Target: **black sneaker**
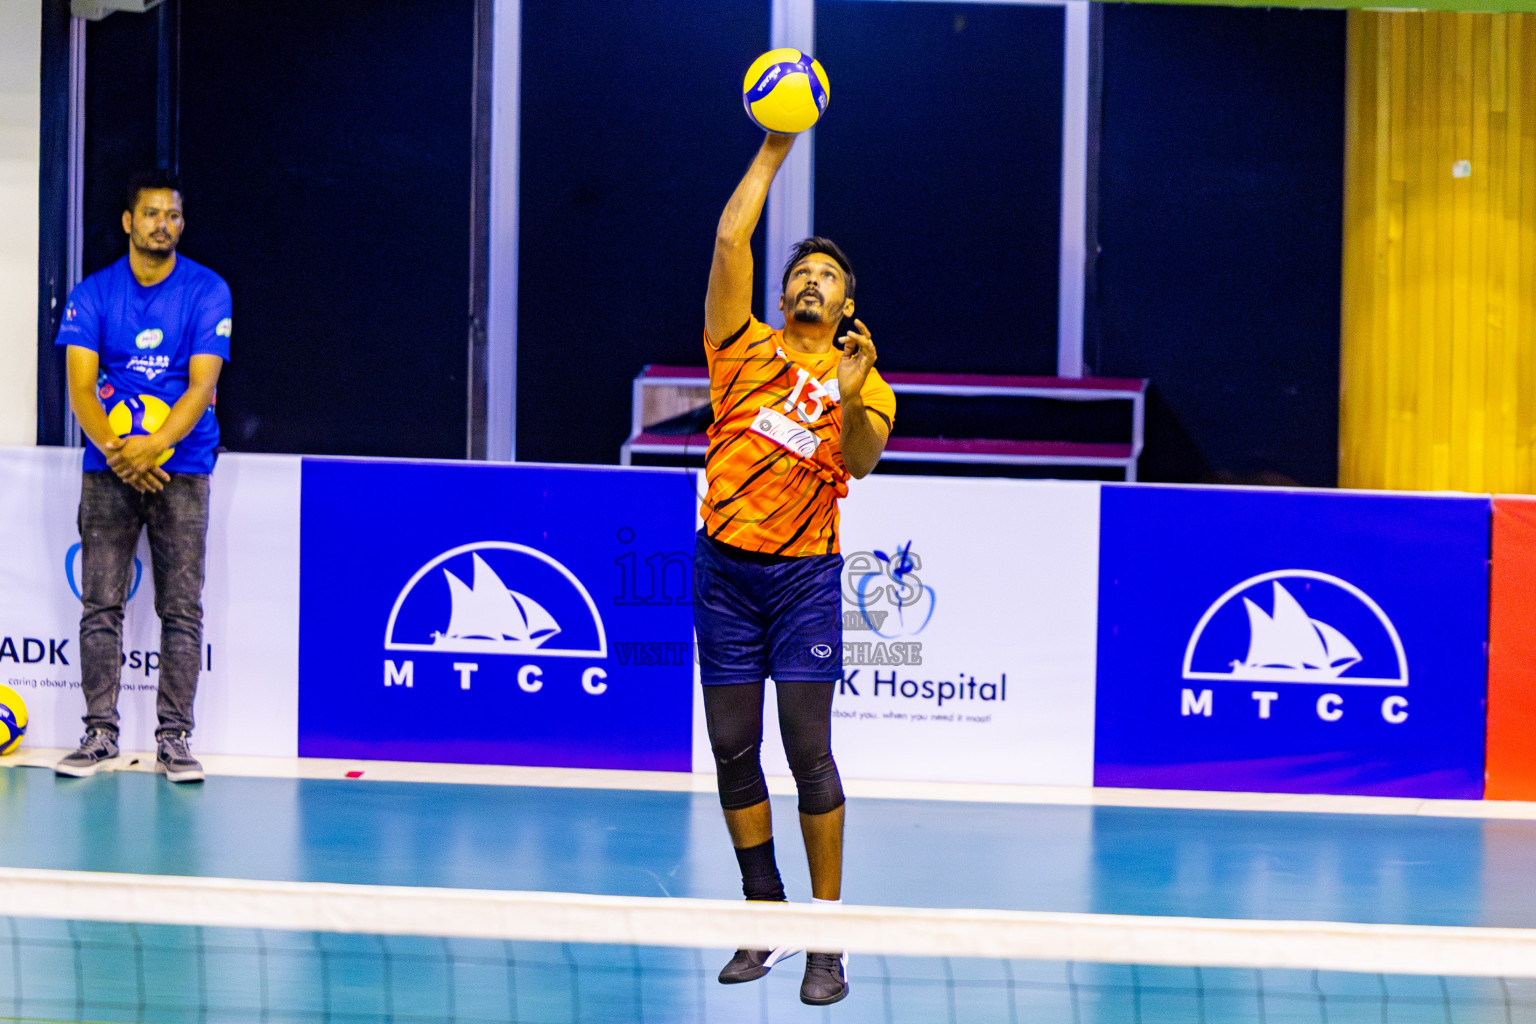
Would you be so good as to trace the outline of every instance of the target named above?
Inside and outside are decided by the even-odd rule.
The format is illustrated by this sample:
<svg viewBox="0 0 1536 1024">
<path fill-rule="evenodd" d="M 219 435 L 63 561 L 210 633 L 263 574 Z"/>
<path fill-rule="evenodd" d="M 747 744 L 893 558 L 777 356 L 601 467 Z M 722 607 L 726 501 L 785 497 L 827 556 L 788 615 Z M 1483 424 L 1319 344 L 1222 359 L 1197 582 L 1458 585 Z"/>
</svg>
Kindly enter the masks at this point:
<svg viewBox="0 0 1536 1024">
<path fill-rule="evenodd" d="M 187 744 L 188 737 L 186 733 L 164 734 L 158 738 L 156 766 L 158 771 L 166 775 L 169 781 L 179 783 L 204 781 L 205 777 L 201 764 L 190 754 Z"/>
<path fill-rule="evenodd" d="M 719 982 L 723 984 L 733 984 L 751 981 L 763 977 L 779 962 L 800 952 L 798 948 L 779 947 L 772 950 L 738 950 L 733 957 L 721 971 L 718 977 Z"/>
<path fill-rule="evenodd" d="M 800 995 L 802 1002 L 812 1005 L 828 1005 L 838 1002 L 847 996 L 849 988 L 845 975 L 845 955 L 836 953 L 808 952 L 804 976 Z"/>
<path fill-rule="evenodd" d="M 79 778 L 92 776 L 99 769 L 115 762 L 120 754 L 116 735 L 106 730 L 88 730 L 82 739 L 79 748 L 59 761 L 55 767 L 56 775 Z"/>
</svg>

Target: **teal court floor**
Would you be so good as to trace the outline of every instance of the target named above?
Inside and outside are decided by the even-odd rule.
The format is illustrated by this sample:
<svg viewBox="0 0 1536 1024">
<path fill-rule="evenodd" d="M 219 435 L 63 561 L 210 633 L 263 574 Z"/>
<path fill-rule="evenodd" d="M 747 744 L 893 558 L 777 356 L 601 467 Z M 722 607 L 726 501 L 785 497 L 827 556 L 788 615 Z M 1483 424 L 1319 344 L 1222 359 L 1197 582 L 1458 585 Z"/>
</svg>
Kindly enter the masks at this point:
<svg viewBox="0 0 1536 1024">
<path fill-rule="evenodd" d="M 792 959 L 762 982 L 724 988 L 712 978 L 728 952 L 524 943 L 485 943 L 10 920 L 0 927 L 0 1019 L 181 1022 L 185 1021 L 818 1021 L 1407 1021 L 1536 1021 L 1536 990 L 1523 983 L 1313 973 L 854 957 L 851 997 L 833 1008 L 809 1008 L 796 1001 L 801 961 Z M 857 904 L 1314 921 L 1536 928 L 1536 820 L 1385 814 L 1068 805 L 856 797 L 849 800 L 844 899 Z M 201 786 L 174 786 L 151 774 L 123 771 L 70 781 L 39 768 L 0 768 L 0 867 L 640 896 L 739 899 L 739 878 L 713 793 L 213 775 Z M 792 797 L 774 797 L 779 858 L 791 900 L 810 898 Z"/>
</svg>

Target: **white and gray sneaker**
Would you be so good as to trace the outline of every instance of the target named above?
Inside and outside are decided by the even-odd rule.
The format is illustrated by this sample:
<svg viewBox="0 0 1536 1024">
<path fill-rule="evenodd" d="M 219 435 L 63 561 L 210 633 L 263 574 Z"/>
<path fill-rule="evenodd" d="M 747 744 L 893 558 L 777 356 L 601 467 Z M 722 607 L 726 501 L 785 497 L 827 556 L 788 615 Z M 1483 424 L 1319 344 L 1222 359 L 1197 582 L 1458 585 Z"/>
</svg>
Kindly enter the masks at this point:
<svg viewBox="0 0 1536 1024">
<path fill-rule="evenodd" d="M 120 753 L 116 735 L 105 730 L 91 729 L 84 736 L 78 749 L 60 760 L 55 767 L 56 775 L 79 778 L 91 777 L 101 768 L 114 764 Z"/>
<path fill-rule="evenodd" d="M 188 735 L 184 733 L 163 734 L 158 739 L 156 765 L 157 771 L 165 775 L 170 783 L 203 782 L 205 777 L 201 764 L 190 754 L 187 743 Z"/>
<path fill-rule="evenodd" d="M 718 975 L 719 982 L 723 984 L 734 984 L 755 980 L 764 976 L 777 964 L 783 960 L 802 952 L 800 948 L 788 947 L 777 947 L 771 950 L 755 950 L 739 949 Z"/>
</svg>

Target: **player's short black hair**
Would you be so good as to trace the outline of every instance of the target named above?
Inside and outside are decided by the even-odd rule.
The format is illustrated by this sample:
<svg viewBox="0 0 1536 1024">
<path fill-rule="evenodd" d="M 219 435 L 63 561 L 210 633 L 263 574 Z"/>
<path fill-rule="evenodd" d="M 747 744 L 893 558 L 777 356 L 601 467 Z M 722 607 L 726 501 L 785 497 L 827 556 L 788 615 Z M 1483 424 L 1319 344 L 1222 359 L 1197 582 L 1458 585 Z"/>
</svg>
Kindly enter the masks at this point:
<svg viewBox="0 0 1536 1024">
<path fill-rule="evenodd" d="M 124 193 L 124 208 L 131 213 L 136 207 L 139 196 L 142 191 L 167 189 L 177 192 L 185 201 L 185 195 L 179 177 L 171 171 L 164 169 L 148 169 L 136 172 L 130 177 Z"/>
<path fill-rule="evenodd" d="M 781 285 L 781 292 L 786 291 L 791 271 L 800 261 L 813 254 L 823 254 L 832 258 L 844 272 L 846 279 L 845 297 L 850 299 L 854 297 L 855 283 L 855 276 L 849 259 L 837 245 L 829 239 L 818 236 L 812 236 L 797 243 L 791 251 L 784 268 Z"/>
</svg>

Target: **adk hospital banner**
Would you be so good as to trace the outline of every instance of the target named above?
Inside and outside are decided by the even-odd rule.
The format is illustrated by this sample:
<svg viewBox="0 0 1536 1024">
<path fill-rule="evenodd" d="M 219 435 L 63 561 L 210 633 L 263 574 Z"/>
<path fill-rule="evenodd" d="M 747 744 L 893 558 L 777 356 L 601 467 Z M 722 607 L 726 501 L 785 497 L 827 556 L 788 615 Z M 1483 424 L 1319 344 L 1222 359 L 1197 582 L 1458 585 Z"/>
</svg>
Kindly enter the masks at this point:
<svg viewBox="0 0 1536 1024">
<path fill-rule="evenodd" d="M 1095 483 L 872 476 L 854 483 L 842 505 L 844 664 L 833 707 L 833 748 L 841 771 L 850 778 L 1087 786 L 1092 782 L 1099 500 Z M 790 774 L 774 724 L 777 720 L 770 687 L 763 761 L 769 774 Z M 700 702 L 696 715 L 695 770 L 713 771 Z"/>
<path fill-rule="evenodd" d="M 294 756 L 297 748 L 298 666 L 299 493 L 301 458 L 282 456 L 222 456 L 213 477 L 205 583 L 203 672 L 195 705 L 196 749 L 211 753 Z M 0 448 L 0 682 L 19 692 L 28 707 L 30 722 L 26 742 L 35 747 L 74 747 L 83 732 L 79 640 L 81 563 L 76 518 L 81 488 L 81 451 L 55 448 Z M 159 623 L 154 610 L 154 583 L 147 540 L 141 536 L 124 614 L 122 681 L 118 704 L 124 750 L 152 751 L 159 658 Z"/>
</svg>

